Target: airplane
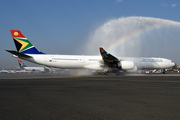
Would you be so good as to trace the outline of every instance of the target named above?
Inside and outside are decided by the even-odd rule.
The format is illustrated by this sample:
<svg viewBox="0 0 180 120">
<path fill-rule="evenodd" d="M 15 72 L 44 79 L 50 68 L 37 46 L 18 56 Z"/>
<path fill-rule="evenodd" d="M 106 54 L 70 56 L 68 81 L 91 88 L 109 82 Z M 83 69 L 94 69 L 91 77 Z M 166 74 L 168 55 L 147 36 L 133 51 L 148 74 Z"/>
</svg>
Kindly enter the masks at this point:
<svg viewBox="0 0 180 120">
<path fill-rule="evenodd" d="M 22 68 L 28 71 L 35 71 L 44 72 L 50 70 L 45 68 L 46 67 L 27 67 L 24 63 L 23 64 L 21 60 L 18 60 L 18 61 L 20 68 Z"/>
<path fill-rule="evenodd" d="M 15 70 L 11 69 L 0 69 L 0 73 L 15 73 Z"/>
<path fill-rule="evenodd" d="M 89 69 L 98 71 L 102 71 L 102 72 L 107 74 L 110 72 L 117 72 L 121 71 L 130 72 L 135 72 L 140 69 L 163 69 L 163 73 L 166 73 L 165 69 L 173 67 L 175 64 L 172 60 L 164 58 L 143 57 L 116 57 L 111 54 L 106 52 L 102 47 L 98 48 L 100 49 L 100 56 L 96 56 L 76 55 L 67 55 L 47 54 L 42 52 L 36 49 L 36 47 L 18 30 L 10 30 L 16 47 L 17 51 L 11 50 L 5 50 L 8 52 L 14 55 L 12 56 L 18 58 L 19 58 L 30 62 L 49 67 L 65 69 Z"/>
<path fill-rule="evenodd" d="M 0 70 L 0 73 L 11 73 L 7 70 Z"/>
</svg>

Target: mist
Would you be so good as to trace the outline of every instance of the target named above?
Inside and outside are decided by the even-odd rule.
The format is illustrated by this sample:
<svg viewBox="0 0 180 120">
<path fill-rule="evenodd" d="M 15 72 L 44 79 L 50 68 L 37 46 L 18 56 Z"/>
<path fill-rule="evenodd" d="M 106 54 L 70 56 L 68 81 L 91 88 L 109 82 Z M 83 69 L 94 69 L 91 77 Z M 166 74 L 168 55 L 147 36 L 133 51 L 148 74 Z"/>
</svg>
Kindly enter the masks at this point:
<svg viewBox="0 0 180 120">
<path fill-rule="evenodd" d="M 106 51 L 116 56 L 138 57 L 161 57 L 171 59 L 180 65 L 180 58 L 178 54 L 180 42 L 180 23 L 174 21 L 156 18 L 148 17 L 138 17 L 132 16 L 134 17 L 122 17 L 117 19 L 113 19 L 106 22 L 91 33 L 88 38 L 84 49 L 87 54 L 99 55 L 97 54 L 100 52 L 97 52 L 99 47 L 103 47 Z"/>
</svg>

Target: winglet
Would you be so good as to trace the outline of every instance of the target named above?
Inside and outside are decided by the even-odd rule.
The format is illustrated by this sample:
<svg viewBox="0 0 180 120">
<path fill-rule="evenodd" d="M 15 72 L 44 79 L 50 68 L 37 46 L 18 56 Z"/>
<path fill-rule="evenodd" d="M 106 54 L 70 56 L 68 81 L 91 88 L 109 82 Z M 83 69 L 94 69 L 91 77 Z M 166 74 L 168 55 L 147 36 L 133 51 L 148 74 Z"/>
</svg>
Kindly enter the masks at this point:
<svg viewBox="0 0 180 120">
<path fill-rule="evenodd" d="M 107 54 L 107 53 L 102 47 L 98 48 L 100 49 L 100 53 L 103 54 Z"/>
</svg>

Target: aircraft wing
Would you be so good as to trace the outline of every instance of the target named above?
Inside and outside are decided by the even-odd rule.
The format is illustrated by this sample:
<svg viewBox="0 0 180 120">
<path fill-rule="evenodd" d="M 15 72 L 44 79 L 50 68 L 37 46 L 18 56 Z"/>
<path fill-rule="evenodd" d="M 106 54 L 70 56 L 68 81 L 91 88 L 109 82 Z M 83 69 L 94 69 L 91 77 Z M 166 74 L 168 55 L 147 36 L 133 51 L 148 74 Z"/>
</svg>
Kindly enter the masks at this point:
<svg viewBox="0 0 180 120">
<path fill-rule="evenodd" d="M 116 63 L 120 61 L 115 57 L 112 55 L 108 53 L 102 48 L 100 48 L 100 53 L 105 63 Z"/>
<path fill-rule="evenodd" d="M 105 65 L 111 68 L 121 68 L 120 61 L 118 60 L 119 59 L 114 56 L 108 53 L 102 48 L 100 48 L 100 53 L 103 59 L 104 63 L 104 65 Z"/>
<path fill-rule="evenodd" d="M 31 56 L 21 53 L 20 53 L 16 51 L 10 50 L 5 50 L 8 52 L 19 57 L 20 58 L 31 58 Z"/>
</svg>

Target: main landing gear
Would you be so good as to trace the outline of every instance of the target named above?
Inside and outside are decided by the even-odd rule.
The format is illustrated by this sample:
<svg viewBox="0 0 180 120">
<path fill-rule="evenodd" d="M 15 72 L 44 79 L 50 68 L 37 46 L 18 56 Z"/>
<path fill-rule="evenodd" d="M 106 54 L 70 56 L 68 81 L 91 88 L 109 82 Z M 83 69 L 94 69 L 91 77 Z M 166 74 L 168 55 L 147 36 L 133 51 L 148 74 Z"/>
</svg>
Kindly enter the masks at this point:
<svg viewBox="0 0 180 120">
<path fill-rule="evenodd" d="M 162 72 L 164 74 L 166 74 L 166 70 L 164 68 Z"/>
</svg>

